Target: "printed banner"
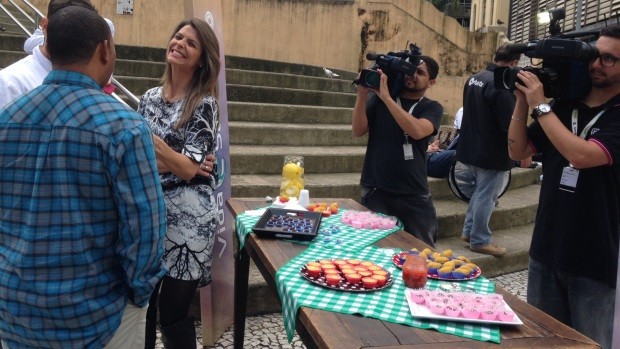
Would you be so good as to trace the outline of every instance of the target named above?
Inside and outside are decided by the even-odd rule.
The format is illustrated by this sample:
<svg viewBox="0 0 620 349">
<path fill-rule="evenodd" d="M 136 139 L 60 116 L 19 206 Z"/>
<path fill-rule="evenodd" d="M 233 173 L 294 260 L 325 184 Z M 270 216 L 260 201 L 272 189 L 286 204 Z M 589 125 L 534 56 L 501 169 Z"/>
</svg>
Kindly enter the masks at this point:
<svg viewBox="0 0 620 349">
<path fill-rule="evenodd" d="M 194 17 L 204 19 L 214 30 L 219 41 L 221 66 L 220 70 L 218 91 L 219 91 L 220 130 L 217 145 L 216 155 L 217 159 L 217 170 L 215 174 L 217 179 L 218 187 L 214 192 L 218 204 L 219 214 L 219 225 L 213 253 L 212 275 L 213 281 L 211 285 L 201 289 L 200 299 L 201 313 L 202 337 L 203 346 L 213 346 L 215 343 L 233 322 L 234 296 L 233 229 L 233 217 L 226 207 L 226 201 L 230 198 L 231 192 L 229 136 L 226 85 L 224 32 L 221 0 L 185 0 L 185 14 L 188 19 Z"/>
</svg>

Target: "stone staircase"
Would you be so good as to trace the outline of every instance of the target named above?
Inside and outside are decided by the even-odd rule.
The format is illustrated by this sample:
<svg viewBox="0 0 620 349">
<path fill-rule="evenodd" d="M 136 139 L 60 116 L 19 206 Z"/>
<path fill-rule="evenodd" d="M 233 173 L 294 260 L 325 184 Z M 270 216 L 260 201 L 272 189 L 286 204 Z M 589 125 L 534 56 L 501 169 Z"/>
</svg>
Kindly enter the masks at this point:
<svg viewBox="0 0 620 349">
<path fill-rule="evenodd" d="M 281 169 L 284 155 L 304 155 L 306 186 L 312 197 L 341 197 L 359 199 L 359 180 L 365 149 L 366 137 L 353 138 L 350 126 L 350 118 L 355 99 L 350 83 L 356 75 L 350 72 L 336 71 L 341 78 L 326 78 L 321 67 L 228 56 L 226 62 L 228 109 L 233 197 L 261 197 L 278 195 Z M 455 254 L 469 256 L 480 266 L 485 276 L 492 277 L 527 268 L 529 244 L 538 201 L 540 168 L 534 169 L 514 169 L 510 188 L 502 198 L 492 216 L 490 224 L 496 243 L 509 249 L 506 256 L 497 258 L 471 252 L 459 238 L 467 206 L 453 196 L 445 179 L 428 178 L 438 215 L 440 237 L 436 248 L 440 250 L 452 249 Z M 138 48 L 118 45 L 115 78 L 138 97 L 149 88 L 157 85 L 162 74 L 164 50 L 152 48 Z M 249 314 L 279 311 L 280 307 L 276 296 L 270 291 L 260 273 L 253 265 L 251 269 L 248 309 Z M 0 69 L 26 55 L 21 52 L 24 36 L 0 32 Z"/>
</svg>

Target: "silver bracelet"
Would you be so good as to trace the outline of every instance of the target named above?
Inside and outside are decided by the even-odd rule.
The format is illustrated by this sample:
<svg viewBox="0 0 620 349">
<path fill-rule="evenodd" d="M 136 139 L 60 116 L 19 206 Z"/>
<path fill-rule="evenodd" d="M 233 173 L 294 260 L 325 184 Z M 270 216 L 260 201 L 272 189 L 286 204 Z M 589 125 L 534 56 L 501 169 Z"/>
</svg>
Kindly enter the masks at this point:
<svg viewBox="0 0 620 349">
<path fill-rule="evenodd" d="M 511 115 L 511 119 L 518 121 L 524 120 L 520 118 L 518 118 L 513 115 L 512 117 Z"/>
</svg>

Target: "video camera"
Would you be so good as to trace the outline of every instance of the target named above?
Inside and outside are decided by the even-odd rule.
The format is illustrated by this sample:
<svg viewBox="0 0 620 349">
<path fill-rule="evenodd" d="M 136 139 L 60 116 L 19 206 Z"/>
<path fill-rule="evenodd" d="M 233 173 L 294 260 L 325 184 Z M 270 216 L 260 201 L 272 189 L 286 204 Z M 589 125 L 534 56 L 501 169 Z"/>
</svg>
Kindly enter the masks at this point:
<svg viewBox="0 0 620 349">
<path fill-rule="evenodd" d="M 574 33 L 567 35 L 560 34 L 557 24 L 552 23 L 549 30 L 555 35 L 545 39 L 535 40 L 522 44 L 512 44 L 506 45 L 506 50 L 510 53 L 520 53 L 531 58 L 542 59 L 542 68 L 529 66 L 523 68 L 513 67 L 497 67 L 494 71 L 494 81 L 496 89 L 503 89 L 514 91 L 516 87 L 515 83 L 520 81 L 516 74 L 521 70 L 532 72 L 537 76 L 543 85 L 545 96 L 549 98 L 560 98 L 577 99 L 582 97 L 588 93 L 591 87 L 589 73 L 589 63 L 599 55 L 595 47 L 575 37 L 591 36 L 593 32 Z"/>
<path fill-rule="evenodd" d="M 388 88 L 390 95 L 394 98 L 399 95 L 403 85 L 405 74 L 410 76 L 414 74 L 418 65 L 422 63 L 420 58 L 422 54 L 421 49 L 414 44 L 409 44 L 409 50 L 405 50 L 397 52 L 389 52 L 386 54 L 381 54 L 367 53 L 366 58 L 375 62 L 372 67 L 362 70 L 358 79 L 352 82 L 373 89 L 379 89 L 380 85 L 380 75 L 376 69 L 381 69 L 383 73 L 388 76 Z"/>
</svg>

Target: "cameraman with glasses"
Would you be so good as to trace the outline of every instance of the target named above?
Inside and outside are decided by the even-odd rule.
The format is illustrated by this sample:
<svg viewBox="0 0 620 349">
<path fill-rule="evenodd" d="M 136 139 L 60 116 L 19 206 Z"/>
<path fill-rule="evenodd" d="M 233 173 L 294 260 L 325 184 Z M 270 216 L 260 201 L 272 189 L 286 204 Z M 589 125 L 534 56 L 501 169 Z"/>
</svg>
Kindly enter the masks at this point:
<svg viewBox="0 0 620 349">
<path fill-rule="evenodd" d="M 542 84 L 535 74 L 522 70 L 517 74 L 520 80 L 515 91 L 517 99 L 508 134 L 508 145 L 510 157 L 515 160 L 521 160 L 540 152 L 542 156 L 544 180 L 541 187 L 539 205 L 531 244 L 527 296 L 528 302 L 598 342 L 604 348 L 611 348 L 612 342 L 620 229 L 620 64 L 616 64 L 620 56 L 620 26 L 602 28 L 595 46 L 600 54 L 588 64 L 592 90 L 579 101 L 559 99 L 553 101 L 552 106 L 546 103 Z M 527 117 L 530 112 L 534 122 L 526 127 Z"/>
</svg>

